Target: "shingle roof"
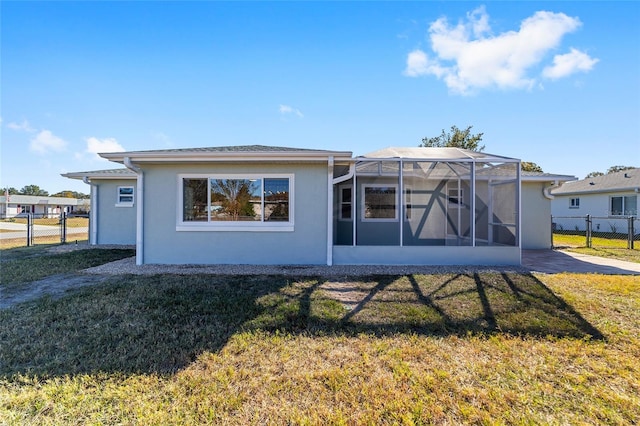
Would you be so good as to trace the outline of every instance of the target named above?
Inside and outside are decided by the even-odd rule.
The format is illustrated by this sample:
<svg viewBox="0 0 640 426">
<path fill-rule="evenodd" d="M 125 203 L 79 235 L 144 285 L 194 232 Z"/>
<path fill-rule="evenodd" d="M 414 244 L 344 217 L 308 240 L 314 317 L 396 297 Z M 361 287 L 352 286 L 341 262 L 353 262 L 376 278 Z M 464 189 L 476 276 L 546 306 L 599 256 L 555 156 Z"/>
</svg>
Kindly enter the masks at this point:
<svg viewBox="0 0 640 426">
<path fill-rule="evenodd" d="M 524 181 L 547 181 L 545 182 L 554 181 L 560 181 L 565 182 L 570 181 L 574 181 L 577 179 L 575 176 L 567 175 L 562 175 L 542 172 L 522 171 L 521 174 L 521 179 Z"/>
<path fill-rule="evenodd" d="M 329 152 L 331 151 L 313 149 L 297 148 L 260 145 L 240 145 L 238 146 L 224 146 L 206 147 L 184 148 L 157 150 L 131 151 L 127 154 L 142 153 L 212 153 L 216 152 L 233 153 L 260 152 Z"/>
<path fill-rule="evenodd" d="M 331 156 L 342 161 L 351 158 L 352 153 L 348 151 L 334 151 L 313 149 L 256 145 L 242 145 L 240 146 L 225 146 L 157 150 L 104 153 L 99 154 L 104 158 L 117 162 L 123 162 L 127 157 L 133 161 L 162 162 L 183 161 L 208 161 L 212 162 L 221 161 L 273 161 L 280 159 L 307 161 L 316 161 L 329 158 Z"/>
<path fill-rule="evenodd" d="M 576 194 L 581 193 L 614 192 L 627 191 L 640 189 L 640 167 L 628 170 L 622 171 L 609 174 L 566 183 L 551 192 L 554 195 Z"/>
</svg>

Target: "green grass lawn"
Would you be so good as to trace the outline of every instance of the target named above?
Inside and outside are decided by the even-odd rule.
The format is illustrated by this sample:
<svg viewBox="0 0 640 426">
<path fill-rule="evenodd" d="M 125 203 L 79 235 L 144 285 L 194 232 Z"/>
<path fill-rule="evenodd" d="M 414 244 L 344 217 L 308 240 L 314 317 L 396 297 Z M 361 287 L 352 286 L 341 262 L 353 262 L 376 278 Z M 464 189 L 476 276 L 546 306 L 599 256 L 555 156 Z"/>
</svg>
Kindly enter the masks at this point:
<svg viewBox="0 0 640 426">
<path fill-rule="evenodd" d="M 455 424 L 465 423 L 518 424 L 636 424 L 640 415 L 640 277 L 565 274 L 543 275 L 486 273 L 429 275 L 375 276 L 336 280 L 274 276 L 120 276 L 56 300 L 45 298 L 0 312 L 0 423 L 5 424 Z"/>
<path fill-rule="evenodd" d="M 135 255 L 135 250 L 129 249 L 93 249 L 79 250 L 66 253 L 53 254 L 47 252 L 47 247 L 27 247 L 4 250 L 0 250 L 0 287 L 7 285 L 22 283 L 33 281 L 52 275 L 73 272 Z"/>
<path fill-rule="evenodd" d="M 640 263 L 640 241 L 636 241 L 634 245 L 634 249 L 628 249 L 626 239 L 610 239 L 599 237 L 592 237 L 592 248 L 586 248 L 586 240 L 584 235 L 574 235 L 553 233 L 553 240 L 554 247 L 559 247 L 574 252 L 604 257 L 610 257 L 622 260 Z"/>
<path fill-rule="evenodd" d="M 566 249 L 569 251 L 591 255 L 603 257 L 609 257 L 632 262 L 640 263 L 640 250 L 636 249 L 630 250 L 631 249 L 613 248 L 601 248 L 599 247 L 595 248 L 579 247 Z M 635 245 L 640 246 L 640 241 Z"/>
</svg>

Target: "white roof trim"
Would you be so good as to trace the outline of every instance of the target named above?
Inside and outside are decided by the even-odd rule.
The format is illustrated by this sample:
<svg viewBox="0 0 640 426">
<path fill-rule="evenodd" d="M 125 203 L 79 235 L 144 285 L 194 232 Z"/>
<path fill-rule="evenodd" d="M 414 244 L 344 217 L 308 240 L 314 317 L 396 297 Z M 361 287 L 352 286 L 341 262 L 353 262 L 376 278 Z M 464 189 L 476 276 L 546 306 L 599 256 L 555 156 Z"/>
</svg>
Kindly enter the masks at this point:
<svg viewBox="0 0 640 426">
<path fill-rule="evenodd" d="M 606 193 L 613 194 L 631 192 L 636 193 L 640 192 L 640 187 L 633 186 L 635 187 L 602 189 L 588 190 L 575 191 L 558 193 L 552 194 L 556 197 L 569 196 L 571 195 L 598 194 Z"/>
<path fill-rule="evenodd" d="M 111 161 L 122 163 L 125 157 L 128 157 L 135 162 L 232 162 L 236 161 L 251 162 L 263 162 L 268 161 L 272 162 L 283 161 L 309 162 L 316 161 L 328 161 L 330 157 L 334 157 L 337 161 L 350 161 L 352 156 L 351 152 L 338 151 L 334 152 L 329 151 L 317 152 L 292 151 L 290 152 L 177 152 L 135 152 L 113 153 L 101 153 L 100 156 Z"/>
<path fill-rule="evenodd" d="M 107 174 L 91 173 L 75 172 L 69 173 L 61 174 L 61 176 L 72 179 L 77 179 L 81 180 L 85 178 L 91 179 L 108 180 L 134 180 L 138 177 L 134 174 Z"/>
</svg>

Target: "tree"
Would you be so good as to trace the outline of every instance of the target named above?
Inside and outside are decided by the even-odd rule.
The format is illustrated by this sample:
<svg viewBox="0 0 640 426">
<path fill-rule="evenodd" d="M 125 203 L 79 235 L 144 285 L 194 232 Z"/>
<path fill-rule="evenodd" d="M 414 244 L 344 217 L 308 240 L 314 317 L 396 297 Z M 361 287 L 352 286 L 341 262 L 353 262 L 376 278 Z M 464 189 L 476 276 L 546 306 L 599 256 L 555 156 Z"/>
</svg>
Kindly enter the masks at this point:
<svg viewBox="0 0 640 426">
<path fill-rule="evenodd" d="M 0 194 L 1 195 L 6 195 L 7 193 L 10 195 L 15 195 L 19 194 L 19 192 L 16 188 L 12 187 L 4 187 L 6 188 L 2 188 L 2 194 Z"/>
<path fill-rule="evenodd" d="M 617 165 L 619 166 L 612 166 L 607 170 L 606 174 L 609 174 L 626 170 L 634 169 L 636 167 L 630 166 L 621 166 Z"/>
<path fill-rule="evenodd" d="M 424 137 L 420 146 L 425 147 L 455 147 L 479 152 L 483 151 L 485 147 L 484 145 L 480 146 L 479 144 L 482 139 L 483 133 L 471 134 L 472 125 L 463 130 L 459 129 L 456 125 L 452 125 L 449 133 L 443 129 L 441 135 L 434 137 Z"/>
<path fill-rule="evenodd" d="M 46 191 L 41 189 L 39 186 L 35 185 L 27 185 L 20 190 L 19 194 L 22 195 L 28 195 L 43 196 L 47 196 L 50 194 Z"/>
<path fill-rule="evenodd" d="M 606 173 L 603 173 L 598 171 L 590 172 L 590 173 L 586 175 L 585 179 L 601 176 L 626 170 L 634 169 L 637 167 L 629 166 L 622 166 L 618 165 L 616 166 L 612 166 L 607 169 Z"/>
<path fill-rule="evenodd" d="M 66 190 L 50 195 L 53 197 L 73 198 L 80 199 L 86 199 L 90 198 L 90 196 L 86 194 L 79 192 L 67 190 Z"/>
<path fill-rule="evenodd" d="M 530 162 L 522 161 L 521 164 L 521 169 L 522 171 L 535 172 L 543 172 L 542 168 L 534 162 Z"/>
<path fill-rule="evenodd" d="M 254 218 L 255 214 L 254 207 L 252 202 L 253 194 L 259 189 L 256 183 L 246 179 L 216 179 L 211 181 L 211 201 L 220 203 L 222 209 L 221 213 L 228 215 L 231 220 L 235 221 L 246 218 Z"/>
</svg>

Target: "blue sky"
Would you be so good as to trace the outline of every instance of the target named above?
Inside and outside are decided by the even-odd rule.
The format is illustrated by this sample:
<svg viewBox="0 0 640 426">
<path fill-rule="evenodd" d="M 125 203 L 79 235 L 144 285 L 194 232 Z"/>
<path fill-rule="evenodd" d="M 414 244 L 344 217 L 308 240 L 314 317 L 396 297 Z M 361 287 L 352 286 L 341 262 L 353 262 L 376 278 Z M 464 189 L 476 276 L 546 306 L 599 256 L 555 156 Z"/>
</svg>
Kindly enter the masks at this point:
<svg viewBox="0 0 640 426">
<path fill-rule="evenodd" d="M 52 193 L 67 189 L 88 192 L 86 184 L 60 177 L 59 173 L 110 168 L 118 165 L 97 158 L 96 152 L 256 144 L 353 151 L 357 156 L 389 146 L 417 146 L 423 137 L 434 136 L 453 125 L 484 133 L 485 151 L 535 162 L 548 172 L 574 175 L 582 179 L 589 171 L 604 171 L 612 165 L 640 165 L 640 2 L 313 2 L 4 2 L 0 3 L 1 34 L 0 117 L 1 156 L 0 187 L 35 184 Z"/>
</svg>

